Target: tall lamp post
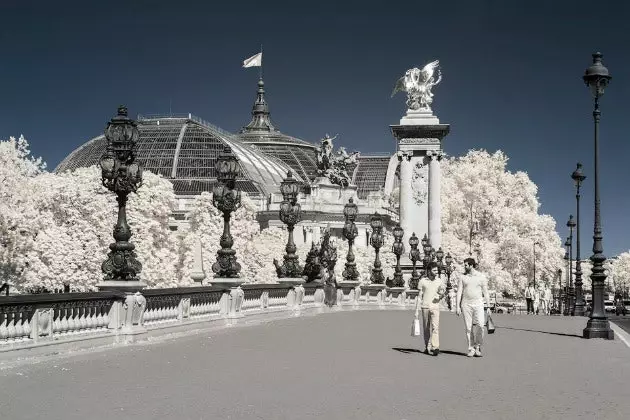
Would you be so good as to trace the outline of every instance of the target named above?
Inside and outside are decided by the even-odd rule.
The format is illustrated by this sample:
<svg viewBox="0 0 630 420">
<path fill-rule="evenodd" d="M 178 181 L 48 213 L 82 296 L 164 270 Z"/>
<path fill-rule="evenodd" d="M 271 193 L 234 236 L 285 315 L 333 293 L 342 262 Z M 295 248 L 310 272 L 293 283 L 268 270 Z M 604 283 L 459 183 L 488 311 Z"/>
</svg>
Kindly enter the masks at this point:
<svg viewBox="0 0 630 420">
<path fill-rule="evenodd" d="M 557 272 L 558 278 L 558 289 L 559 287 L 558 294 L 558 314 L 562 316 L 562 280 L 561 282 L 562 276 L 562 270 L 558 268 Z"/>
<path fill-rule="evenodd" d="M 573 229 L 577 226 L 572 214 L 567 222 L 567 228 L 568 226 L 570 231 L 569 240 L 569 290 L 569 297 L 570 301 L 569 312 L 571 316 L 575 316 L 575 291 L 573 277 Z"/>
<path fill-rule="evenodd" d="M 450 277 L 452 273 L 454 270 L 454 268 L 452 264 L 452 258 L 448 252 L 445 258 L 445 272 L 447 276 L 446 294 L 447 298 L 447 304 L 450 311 L 452 309 L 452 305 L 450 291 L 451 293 L 452 287 Z"/>
<path fill-rule="evenodd" d="M 344 207 L 343 213 L 345 218 L 345 222 L 343 230 L 343 235 L 348 241 L 348 250 L 345 267 L 342 273 L 343 279 L 346 281 L 356 281 L 359 277 L 359 273 L 356 267 L 355 257 L 352 248 L 354 240 L 358 235 L 358 231 L 355 222 L 358 211 L 357 205 L 353 202 L 353 198 L 349 198 L 349 202 Z"/>
<path fill-rule="evenodd" d="M 298 181 L 292 177 L 292 171 L 288 170 L 286 178 L 281 183 L 280 190 L 283 197 L 283 201 L 280 206 L 279 215 L 281 221 L 287 225 L 288 235 L 288 241 L 285 249 L 286 253 L 283 259 L 283 264 L 279 265 L 275 258 L 273 261 L 279 278 L 299 278 L 302 274 L 303 268 L 299 263 L 299 258 L 296 254 L 297 247 L 294 242 L 294 238 L 293 234 L 295 225 L 301 221 L 301 206 L 297 201 L 300 185 Z"/>
<path fill-rule="evenodd" d="M 396 263 L 393 281 L 393 287 L 404 287 L 404 282 L 403 275 L 402 271 L 400 267 L 400 259 L 405 250 L 404 245 L 402 239 L 404 235 L 404 231 L 398 222 L 396 226 L 393 230 L 394 242 L 392 246 L 392 251 L 396 257 Z"/>
<path fill-rule="evenodd" d="M 602 54 L 598 52 L 593 54 L 593 64 L 586 69 L 583 79 L 592 92 L 594 99 L 594 108 L 593 113 L 594 125 L 594 233 L 593 254 L 590 258 L 593 264 L 591 278 L 592 282 L 593 308 L 586 327 L 583 331 L 583 338 L 600 338 L 613 339 L 614 335 L 604 309 L 604 287 L 606 276 L 603 265 L 606 259 L 603 250 L 603 239 L 600 214 L 599 175 L 599 125 L 601 113 L 599 106 L 599 100 L 611 78 L 607 69 L 602 63 Z"/>
<path fill-rule="evenodd" d="M 375 259 L 370 280 L 372 284 L 384 284 L 384 277 L 382 271 L 382 265 L 379 256 L 380 248 L 384 245 L 383 224 L 382 217 L 376 212 L 372 217 L 370 223 L 372 230 L 370 241 L 375 250 Z"/>
<path fill-rule="evenodd" d="M 571 280 L 571 237 L 567 237 L 564 245 L 566 249 L 565 255 L 564 259 L 565 259 L 567 265 L 567 269 L 565 289 L 565 306 L 563 314 L 568 315 L 570 314 L 571 306 L 571 294 L 570 290 Z"/>
<path fill-rule="evenodd" d="M 576 229 L 576 258 L 575 281 L 575 294 L 576 298 L 574 311 L 574 315 L 579 316 L 584 316 L 585 310 L 585 304 L 582 286 L 583 286 L 581 265 L 580 242 L 580 188 L 582 183 L 586 178 L 582 171 L 582 164 L 578 162 L 576 170 L 572 173 L 571 178 L 574 180 L 576 188 L 576 212 L 577 216 Z"/>
<path fill-rule="evenodd" d="M 117 114 L 108 124 L 104 134 L 107 140 L 107 149 L 99 162 L 102 172 L 102 183 L 106 188 L 115 193 L 118 204 L 118 218 L 112 234 L 116 242 L 109 245 L 110 251 L 106 260 L 101 267 L 104 274 L 104 281 L 98 285 L 100 290 L 109 290 L 116 289 L 132 292 L 146 287 L 137 276 L 141 271 L 143 265 L 136 259 L 135 246 L 129 241 L 132 235 L 126 216 L 126 207 L 128 196 L 131 192 L 136 192 L 142 181 L 142 171 L 140 167 L 135 161 L 135 148 L 139 135 L 137 123 L 129 118 L 127 108 L 121 105 L 118 109 Z"/>
<path fill-rule="evenodd" d="M 217 252 L 217 261 L 212 265 L 212 269 L 216 276 L 220 278 L 234 278 L 239 277 L 241 266 L 236 260 L 236 251 L 232 249 L 234 241 L 230 231 L 230 223 L 231 213 L 237 210 L 241 204 L 241 196 L 240 191 L 235 189 L 236 178 L 239 173 L 239 165 L 229 146 L 225 146 L 223 150 L 219 155 L 215 167 L 217 171 L 217 182 L 213 189 L 213 204 L 217 209 L 223 213 L 224 223 L 224 229 L 220 241 L 221 248 Z"/>
</svg>

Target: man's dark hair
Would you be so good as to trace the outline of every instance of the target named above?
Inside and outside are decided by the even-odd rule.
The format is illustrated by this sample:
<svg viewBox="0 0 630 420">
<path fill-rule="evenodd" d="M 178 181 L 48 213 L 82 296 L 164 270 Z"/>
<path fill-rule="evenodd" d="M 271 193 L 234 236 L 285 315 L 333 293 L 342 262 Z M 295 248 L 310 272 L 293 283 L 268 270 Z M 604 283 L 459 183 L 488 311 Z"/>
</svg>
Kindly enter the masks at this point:
<svg viewBox="0 0 630 420">
<path fill-rule="evenodd" d="M 477 264 L 474 258 L 470 257 L 464 260 L 464 263 L 471 265 L 473 268 L 477 268 Z"/>
<path fill-rule="evenodd" d="M 438 262 L 433 261 L 428 264 L 428 270 L 430 270 L 434 268 L 434 267 L 439 268 L 438 264 L 436 263 Z"/>
</svg>

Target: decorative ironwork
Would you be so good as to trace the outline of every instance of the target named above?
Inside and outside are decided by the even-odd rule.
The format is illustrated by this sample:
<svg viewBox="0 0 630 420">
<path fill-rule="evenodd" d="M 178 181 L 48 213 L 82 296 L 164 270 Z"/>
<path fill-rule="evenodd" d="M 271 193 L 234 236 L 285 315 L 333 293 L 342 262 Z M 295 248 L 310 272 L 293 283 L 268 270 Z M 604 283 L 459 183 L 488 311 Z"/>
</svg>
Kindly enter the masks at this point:
<svg viewBox="0 0 630 420">
<path fill-rule="evenodd" d="M 287 177 L 281 184 L 280 189 L 283 197 L 283 201 L 280 206 L 279 215 L 281 221 L 287 225 L 288 234 L 288 241 L 285 249 L 286 253 L 281 266 L 274 257 L 273 263 L 276 268 L 276 271 L 279 278 L 287 277 L 292 278 L 300 277 L 304 268 L 299 264 L 299 258 L 296 253 L 297 248 L 294 242 L 293 232 L 295 226 L 301 219 L 301 208 L 299 203 L 297 203 L 297 199 L 300 188 L 300 183 L 293 178 L 291 169 L 287 172 Z"/>
<path fill-rule="evenodd" d="M 356 267 L 355 257 L 352 249 L 355 238 L 358 236 L 358 231 L 355 222 L 358 211 L 357 205 L 353 202 L 353 198 L 350 198 L 348 203 L 344 207 L 343 213 L 345 218 L 345 223 L 342 231 L 344 238 L 348 240 L 348 252 L 346 258 L 345 268 L 342 274 L 345 281 L 356 281 L 359 277 L 359 273 Z"/>
<path fill-rule="evenodd" d="M 396 256 L 396 264 L 395 268 L 393 281 L 392 283 L 393 287 L 404 287 L 404 282 L 403 275 L 402 271 L 400 267 L 400 259 L 402 254 L 404 253 L 405 249 L 402 239 L 404 235 L 404 231 L 401 227 L 399 222 L 393 230 L 394 242 L 392 246 L 392 251 Z"/>
<path fill-rule="evenodd" d="M 575 280 L 575 296 L 574 315 L 579 316 L 583 316 L 585 312 L 585 304 L 582 286 L 583 286 L 582 277 L 580 243 L 580 188 L 582 183 L 586 178 L 582 171 L 582 164 L 578 162 L 576 169 L 571 176 L 575 183 L 576 189 L 576 206 L 577 210 L 576 235 L 576 257 Z"/>
<path fill-rule="evenodd" d="M 370 225 L 372 229 L 372 233 L 369 241 L 375 250 L 375 256 L 374 265 L 370 279 L 371 283 L 378 284 L 383 284 L 385 280 L 383 275 L 381 262 L 379 256 L 380 248 L 384 245 L 383 222 L 381 216 L 376 212 L 371 219 Z"/>
<path fill-rule="evenodd" d="M 139 136 L 136 122 L 128 117 L 127 107 L 121 105 L 118 109 L 117 115 L 110 120 L 105 131 L 107 142 L 107 150 L 101 158 L 99 163 L 102 171 L 102 184 L 108 189 L 116 194 L 118 205 L 118 219 L 113 231 L 113 236 L 116 242 L 111 244 L 107 259 L 101 266 L 105 281 L 136 282 L 143 266 L 137 259 L 134 251 L 135 246 L 129 241 L 132 235 L 126 216 L 126 207 L 128 195 L 132 192 L 136 192 L 142 182 L 142 169 L 135 161 L 135 147 Z"/>
<path fill-rule="evenodd" d="M 409 253 L 409 257 L 412 262 L 413 267 L 412 274 L 409 284 L 409 289 L 418 289 L 419 279 L 420 281 L 420 275 L 417 270 L 416 266 L 417 262 L 421 259 L 420 252 L 418 246 L 420 241 L 414 232 L 410 238 L 409 242 L 411 249 Z"/>
<path fill-rule="evenodd" d="M 321 268 L 319 261 L 319 250 L 313 242 L 311 248 L 307 254 L 304 268 L 301 275 L 306 277 L 306 282 L 308 283 L 316 281 L 319 277 Z"/>
<path fill-rule="evenodd" d="M 217 277 L 226 277 L 231 278 L 238 277 L 241 268 L 240 264 L 236 261 L 236 251 L 232 249 L 234 241 L 230 231 L 230 223 L 231 213 L 237 210 L 241 204 L 241 194 L 239 190 L 235 189 L 235 182 L 239 172 L 239 166 L 238 161 L 231 151 L 231 147 L 225 146 L 216 163 L 217 177 L 218 182 L 213 189 L 213 204 L 217 209 L 223 213 L 224 223 L 224 229 L 220 241 L 221 249 L 217 251 L 217 261 L 212 265 L 212 269 Z"/>
<path fill-rule="evenodd" d="M 452 286 L 450 277 L 454 270 L 454 268 L 452 264 L 453 260 L 448 252 L 445 258 L 445 264 L 444 270 L 447 276 L 446 294 L 447 298 L 447 304 L 450 311 L 453 303 L 451 300 L 451 294 Z"/>
</svg>

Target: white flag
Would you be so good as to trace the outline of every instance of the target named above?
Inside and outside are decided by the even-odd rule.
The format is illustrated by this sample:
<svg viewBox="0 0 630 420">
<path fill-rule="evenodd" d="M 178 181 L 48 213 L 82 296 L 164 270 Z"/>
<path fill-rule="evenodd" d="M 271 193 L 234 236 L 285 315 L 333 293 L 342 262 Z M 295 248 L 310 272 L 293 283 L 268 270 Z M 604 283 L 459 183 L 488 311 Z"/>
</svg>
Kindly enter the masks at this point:
<svg viewBox="0 0 630 420">
<path fill-rule="evenodd" d="M 243 61 L 243 67 L 245 68 L 257 66 L 262 66 L 262 52 L 259 53 Z"/>
</svg>

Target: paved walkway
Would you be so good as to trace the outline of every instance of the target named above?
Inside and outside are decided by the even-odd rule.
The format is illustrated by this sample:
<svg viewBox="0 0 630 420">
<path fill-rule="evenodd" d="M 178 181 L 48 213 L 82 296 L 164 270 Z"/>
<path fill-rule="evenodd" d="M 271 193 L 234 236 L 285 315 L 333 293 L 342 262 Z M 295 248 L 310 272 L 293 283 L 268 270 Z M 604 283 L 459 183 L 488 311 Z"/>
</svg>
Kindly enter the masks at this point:
<svg viewBox="0 0 630 420">
<path fill-rule="evenodd" d="M 412 311 L 367 311 L 337 312 L 275 321 L 255 326 L 241 326 L 183 337 L 174 340 L 132 345 L 0 370 L 0 418 L 9 420 L 32 419 L 292 419 L 485 419 L 627 419 L 630 413 L 630 349 L 620 341 L 586 340 L 579 338 L 586 319 L 574 318 L 495 315 L 496 333 L 488 337 L 483 359 L 464 357 L 465 343 L 462 318 L 442 313 L 441 356 L 433 357 L 419 353 L 420 339 L 409 337 Z"/>
</svg>

